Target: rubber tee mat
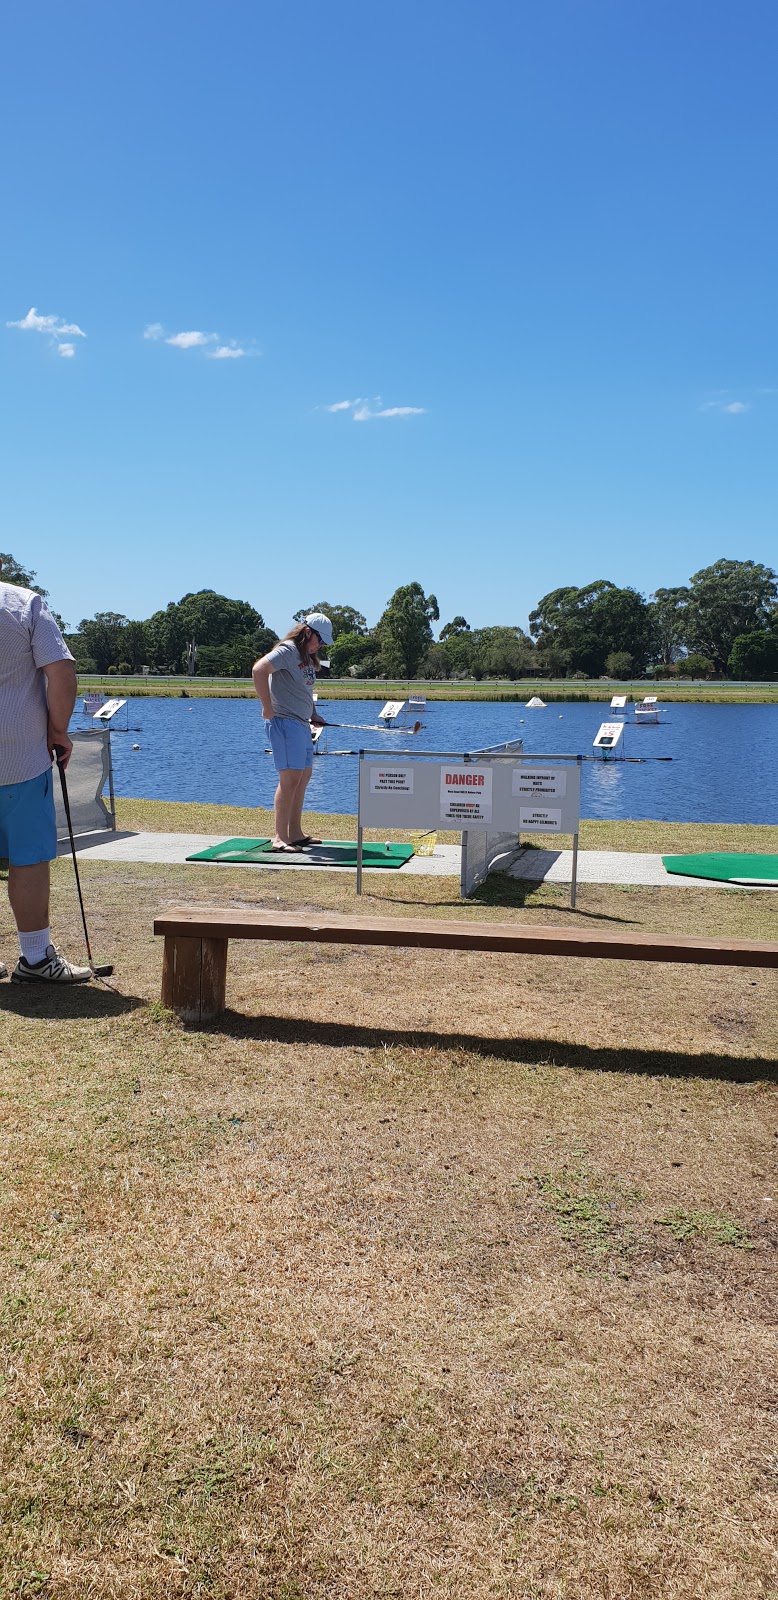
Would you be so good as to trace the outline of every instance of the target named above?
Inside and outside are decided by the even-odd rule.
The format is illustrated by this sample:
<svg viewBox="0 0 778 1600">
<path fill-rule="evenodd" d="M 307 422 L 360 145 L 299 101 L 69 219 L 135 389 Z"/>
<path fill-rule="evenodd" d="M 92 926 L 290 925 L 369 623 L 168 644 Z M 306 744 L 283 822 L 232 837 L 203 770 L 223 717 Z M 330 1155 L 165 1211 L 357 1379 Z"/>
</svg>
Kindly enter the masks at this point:
<svg viewBox="0 0 778 1600">
<path fill-rule="evenodd" d="M 311 844 L 292 856 L 287 852 L 273 852 L 270 838 L 251 839 L 234 838 L 186 857 L 188 862 L 214 862 L 224 864 L 249 864 L 268 865 L 291 860 L 297 860 L 301 865 L 355 867 L 357 862 L 357 844 L 352 841 L 324 841 L 320 844 Z M 405 864 L 414 854 L 414 846 L 398 843 L 378 844 L 370 843 L 363 846 L 363 867 L 396 869 Z"/>
<path fill-rule="evenodd" d="M 778 886 L 778 854 L 763 854 L 708 852 L 695 854 L 663 856 L 662 861 L 667 872 L 739 884 L 772 885 Z"/>
</svg>

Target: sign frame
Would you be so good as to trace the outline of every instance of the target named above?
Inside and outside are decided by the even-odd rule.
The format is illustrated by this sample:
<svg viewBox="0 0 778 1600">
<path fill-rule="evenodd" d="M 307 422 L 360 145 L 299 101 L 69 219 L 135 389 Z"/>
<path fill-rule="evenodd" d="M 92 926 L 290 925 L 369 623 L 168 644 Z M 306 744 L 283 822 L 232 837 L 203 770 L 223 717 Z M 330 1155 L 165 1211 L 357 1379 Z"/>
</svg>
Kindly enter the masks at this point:
<svg viewBox="0 0 778 1600">
<path fill-rule="evenodd" d="M 359 749 L 357 843 L 357 895 L 362 893 L 364 827 L 412 830 L 444 827 L 463 834 L 463 846 L 469 830 L 515 833 L 519 846 L 521 833 L 560 833 L 573 838 L 570 906 L 576 908 L 582 755 L 538 756 L 512 750 L 466 752 L 404 751 L 388 756 L 386 750 Z"/>
</svg>

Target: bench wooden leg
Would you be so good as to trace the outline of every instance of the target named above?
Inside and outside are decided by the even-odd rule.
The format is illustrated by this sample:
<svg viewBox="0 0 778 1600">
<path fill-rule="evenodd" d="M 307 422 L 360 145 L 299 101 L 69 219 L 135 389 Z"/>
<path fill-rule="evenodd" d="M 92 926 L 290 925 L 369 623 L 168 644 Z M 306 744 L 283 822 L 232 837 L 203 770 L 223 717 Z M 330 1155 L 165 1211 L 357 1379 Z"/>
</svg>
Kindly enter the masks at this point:
<svg viewBox="0 0 778 1600">
<path fill-rule="evenodd" d="M 224 1011 L 226 1002 L 226 977 L 228 940 L 217 938 L 196 938 L 168 934 L 165 938 L 162 983 L 162 1002 L 185 1022 L 199 1022 L 211 1020 Z"/>
</svg>

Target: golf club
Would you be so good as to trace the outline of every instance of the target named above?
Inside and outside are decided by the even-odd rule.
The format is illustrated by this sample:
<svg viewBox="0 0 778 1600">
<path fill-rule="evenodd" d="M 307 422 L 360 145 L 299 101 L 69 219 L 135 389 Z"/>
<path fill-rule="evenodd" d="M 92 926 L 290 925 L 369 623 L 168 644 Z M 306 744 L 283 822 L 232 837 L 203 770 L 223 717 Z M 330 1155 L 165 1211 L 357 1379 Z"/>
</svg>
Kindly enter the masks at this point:
<svg viewBox="0 0 778 1600">
<path fill-rule="evenodd" d="M 89 966 L 96 977 L 107 977 L 113 973 L 113 964 L 96 965 L 92 957 L 77 863 L 76 852 L 65 772 L 62 760 L 65 754 L 65 747 L 55 746 L 55 754 L 61 782 L 63 801 L 67 822 L 76 884 L 88 961 Z"/>
<path fill-rule="evenodd" d="M 412 728 L 403 727 L 399 728 L 390 727 L 383 725 L 370 725 L 338 724 L 329 722 L 322 724 L 327 727 L 353 729 L 359 731 L 368 731 L 409 735 L 417 733 L 422 727 L 421 721 L 416 721 Z"/>
</svg>

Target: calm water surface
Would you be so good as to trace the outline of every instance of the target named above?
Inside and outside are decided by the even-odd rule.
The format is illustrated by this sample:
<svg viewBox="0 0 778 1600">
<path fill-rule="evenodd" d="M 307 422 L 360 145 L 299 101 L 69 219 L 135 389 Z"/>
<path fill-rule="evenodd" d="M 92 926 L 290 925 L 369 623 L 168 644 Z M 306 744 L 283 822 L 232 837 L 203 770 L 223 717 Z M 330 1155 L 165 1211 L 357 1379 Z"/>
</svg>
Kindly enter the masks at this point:
<svg viewBox="0 0 778 1600">
<path fill-rule="evenodd" d="M 707 705 L 673 704 L 658 726 L 627 726 L 623 741 L 628 757 L 672 756 L 672 763 L 587 763 L 583 770 L 582 813 L 585 817 L 778 824 L 778 705 Z M 276 781 L 258 704 L 250 700 L 148 699 L 129 702 L 129 723 L 142 727 L 138 733 L 115 733 L 112 742 L 116 794 L 121 796 L 246 806 L 271 805 Z M 423 716 L 424 729 L 410 741 L 388 733 L 330 729 L 326 735 L 330 755 L 316 758 L 308 795 L 309 808 L 323 812 L 357 813 L 357 759 L 333 753 L 363 747 L 396 751 L 405 748 L 463 752 L 522 735 L 526 754 L 590 754 L 598 727 L 609 715 L 607 703 L 555 704 L 540 711 L 498 702 L 434 702 Z M 331 701 L 321 694 L 321 714 L 341 722 L 373 724 L 381 702 Z M 72 726 L 86 726 L 79 706 Z"/>
</svg>

